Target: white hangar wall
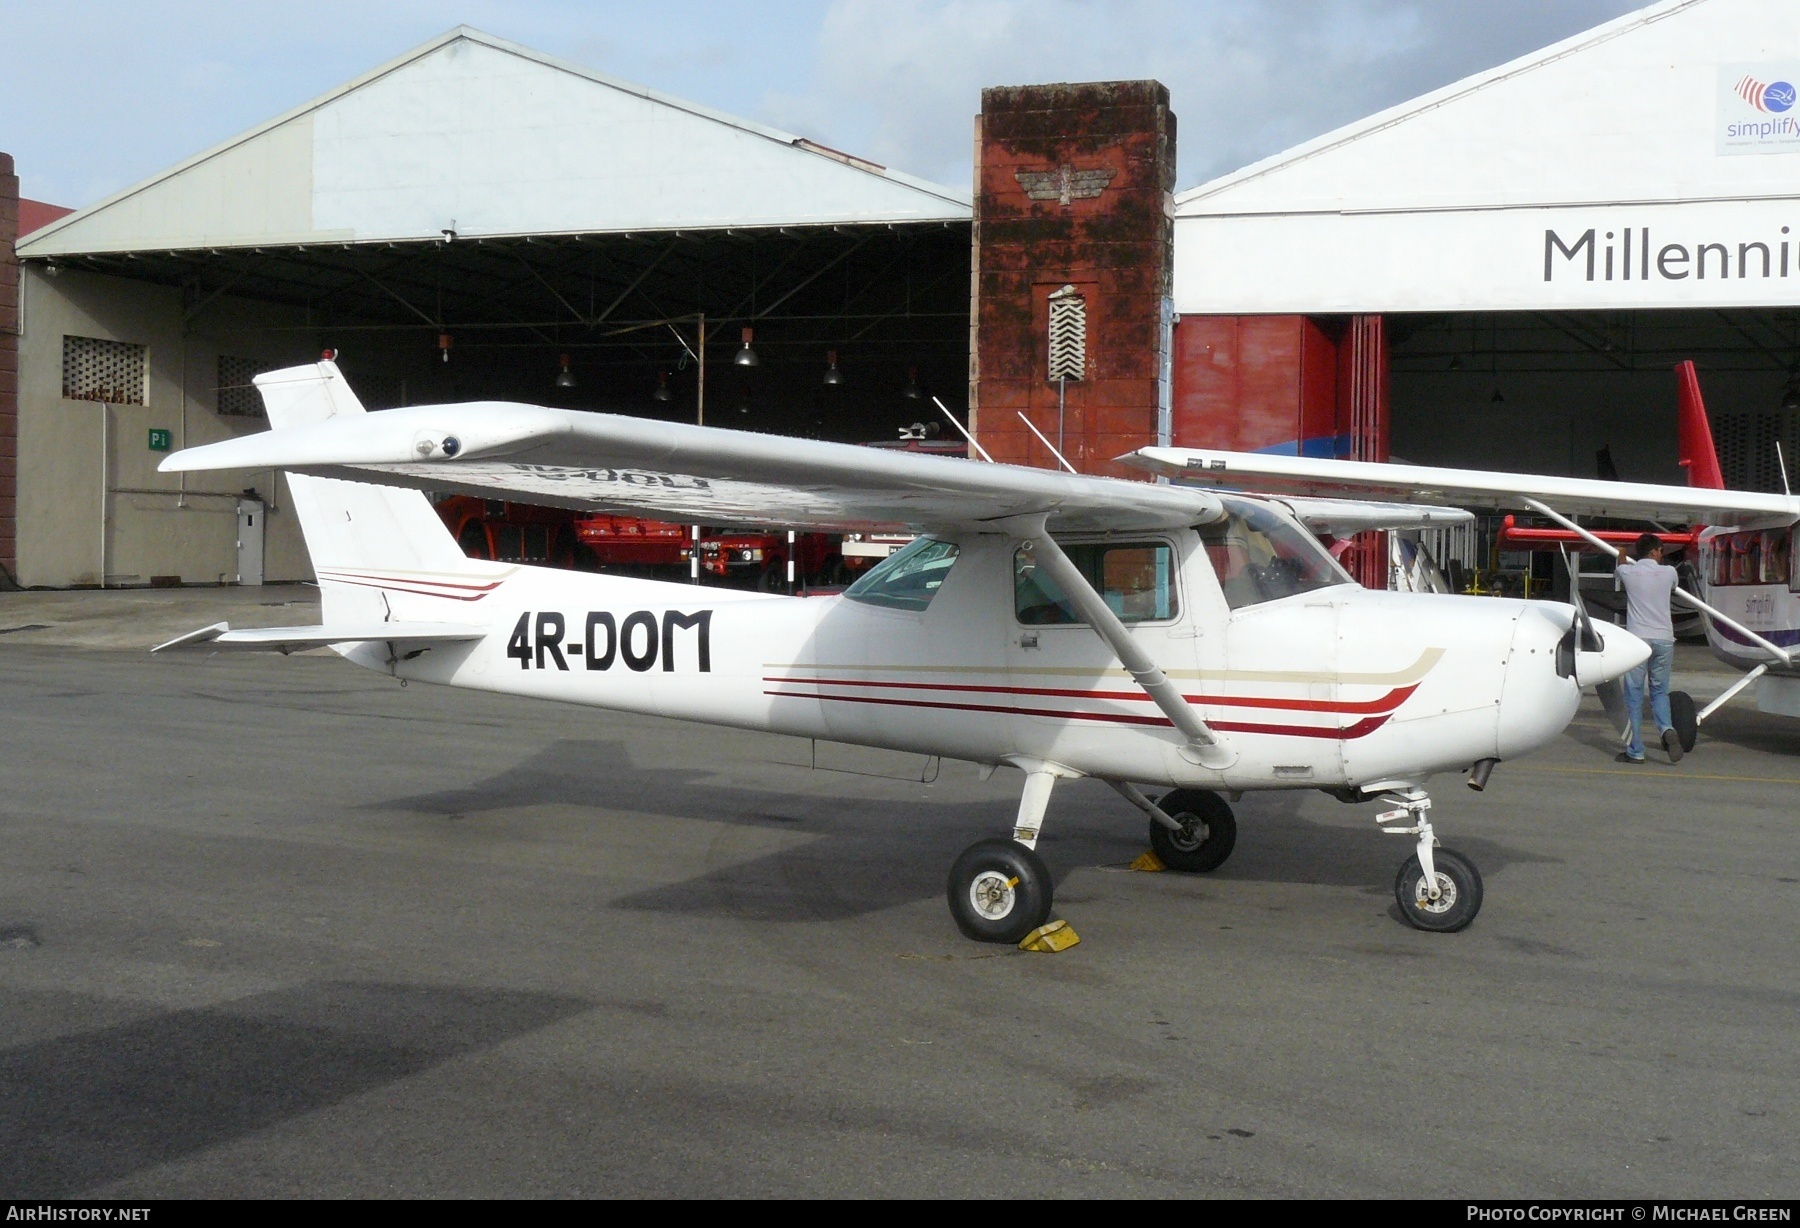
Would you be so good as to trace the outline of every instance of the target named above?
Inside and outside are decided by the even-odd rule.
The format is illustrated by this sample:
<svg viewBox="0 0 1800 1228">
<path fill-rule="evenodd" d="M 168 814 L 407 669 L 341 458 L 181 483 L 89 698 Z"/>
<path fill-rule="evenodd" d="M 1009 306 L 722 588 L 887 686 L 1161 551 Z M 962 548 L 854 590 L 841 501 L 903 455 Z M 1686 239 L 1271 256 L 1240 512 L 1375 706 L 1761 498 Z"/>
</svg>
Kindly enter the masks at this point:
<svg viewBox="0 0 1800 1228">
<path fill-rule="evenodd" d="M 149 431 L 168 430 L 172 449 L 195 446 L 266 428 L 261 419 L 217 415 L 220 355 L 279 366 L 317 356 L 313 338 L 294 327 L 304 323 L 300 312 L 221 297 L 198 322 L 185 320 L 179 289 L 67 270 L 50 277 L 28 268 L 23 279 L 24 317 L 20 346 L 19 582 L 23 587 L 100 585 L 103 555 L 108 584 L 147 583 L 152 576 L 179 576 L 184 583 L 218 583 L 236 576 L 236 498 L 252 485 L 270 506 L 265 542 L 265 572 L 270 581 L 311 579 L 312 572 L 282 478 L 272 472 L 178 476 L 155 471 L 165 453 L 149 448 Z M 62 395 L 63 338 L 89 338 L 144 346 L 143 404 L 72 401 Z"/>
<path fill-rule="evenodd" d="M 1518 310 L 1760 306 L 1794 302 L 1800 282 L 1800 105 L 1762 111 L 1736 88 L 1744 81 L 1800 83 L 1800 6 L 1778 0 L 1671 0 L 1377 115 L 1178 196 L 1174 304 L 1180 313 Z M 1729 135 L 1746 124 L 1773 129 L 1756 139 Z"/>
<path fill-rule="evenodd" d="M 1358 122 L 1184 193 L 1176 199 L 1174 301 L 1177 316 L 1383 316 L 1390 355 L 1392 452 L 1411 460 L 1593 475 L 1598 449 L 1609 447 L 1623 477 L 1676 482 L 1674 361 L 1695 359 L 1716 426 L 1777 415 L 1800 349 L 1800 5 L 1789 0 L 1668 0 Z M 1800 453 L 1800 415 L 1788 414 L 1771 428 Z"/>
</svg>

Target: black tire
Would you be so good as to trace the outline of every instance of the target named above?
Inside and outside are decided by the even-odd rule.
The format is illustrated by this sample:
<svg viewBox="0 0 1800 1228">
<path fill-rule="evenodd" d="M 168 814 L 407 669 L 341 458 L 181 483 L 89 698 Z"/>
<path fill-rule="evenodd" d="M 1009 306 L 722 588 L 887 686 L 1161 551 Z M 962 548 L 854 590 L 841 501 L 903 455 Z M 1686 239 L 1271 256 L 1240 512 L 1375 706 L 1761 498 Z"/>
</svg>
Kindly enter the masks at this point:
<svg viewBox="0 0 1800 1228">
<path fill-rule="evenodd" d="M 784 560 L 770 565 L 761 572 L 756 583 L 756 591 L 766 594 L 786 594 L 787 584 Z"/>
<path fill-rule="evenodd" d="M 1199 873 L 1212 871 L 1224 863 L 1234 848 L 1236 835 L 1235 818 L 1229 805 L 1215 793 L 1196 789 L 1179 789 L 1166 794 L 1157 805 L 1184 826 L 1182 832 L 1176 833 L 1153 819 L 1149 825 L 1149 837 L 1153 851 L 1166 868 L 1180 872 Z"/>
<path fill-rule="evenodd" d="M 1684 753 L 1691 752 L 1694 748 L 1697 739 L 1698 723 L 1696 706 L 1691 696 L 1687 692 L 1671 691 L 1669 695 L 1670 713 L 1672 724 Z"/>
<path fill-rule="evenodd" d="M 1423 871 L 1416 853 L 1401 866 L 1395 881 L 1396 900 L 1406 921 L 1415 928 L 1432 932 L 1455 932 L 1466 928 L 1476 917 L 1482 904 L 1483 884 L 1479 872 L 1471 862 L 1453 851 L 1441 847 L 1433 849 L 1433 860 L 1441 891 L 1439 901 L 1429 901 L 1423 894 Z"/>
<path fill-rule="evenodd" d="M 1047 866 L 1036 852 L 1008 838 L 988 838 L 969 847 L 958 857 L 947 878 L 947 898 L 952 916 L 963 935 L 977 941 L 1016 944 L 1048 920 L 1053 900 L 1053 885 Z"/>
</svg>

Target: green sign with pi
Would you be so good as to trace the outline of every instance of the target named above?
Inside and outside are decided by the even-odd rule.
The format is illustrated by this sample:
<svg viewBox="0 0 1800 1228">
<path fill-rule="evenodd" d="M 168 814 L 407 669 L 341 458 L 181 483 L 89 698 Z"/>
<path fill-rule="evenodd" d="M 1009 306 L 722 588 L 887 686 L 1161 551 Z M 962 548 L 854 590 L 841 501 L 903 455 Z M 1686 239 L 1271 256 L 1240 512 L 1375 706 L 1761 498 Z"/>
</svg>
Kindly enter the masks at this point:
<svg viewBox="0 0 1800 1228">
<path fill-rule="evenodd" d="M 167 452 L 171 450 L 171 430 L 163 428 L 151 428 L 148 432 L 148 449 L 155 452 Z"/>
</svg>

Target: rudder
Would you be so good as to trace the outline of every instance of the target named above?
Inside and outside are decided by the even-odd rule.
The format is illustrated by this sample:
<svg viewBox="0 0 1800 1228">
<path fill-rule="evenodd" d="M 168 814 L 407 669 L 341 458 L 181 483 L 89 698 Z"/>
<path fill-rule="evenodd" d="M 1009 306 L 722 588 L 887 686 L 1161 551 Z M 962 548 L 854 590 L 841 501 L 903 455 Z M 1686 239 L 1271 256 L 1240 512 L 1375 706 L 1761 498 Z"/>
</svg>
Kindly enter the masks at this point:
<svg viewBox="0 0 1800 1228">
<path fill-rule="evenodd" d="M 342 569 L 379 568 L 410 571 L 459 572 L 474 570 L 422 492 L 400 488 L 289 473 L 287 484 L 316 574 Z M 254 377 L 272 429 L 276 430 L 366 412 L 333 361 L 324 361 L 265 373 Z"/>
</svg>

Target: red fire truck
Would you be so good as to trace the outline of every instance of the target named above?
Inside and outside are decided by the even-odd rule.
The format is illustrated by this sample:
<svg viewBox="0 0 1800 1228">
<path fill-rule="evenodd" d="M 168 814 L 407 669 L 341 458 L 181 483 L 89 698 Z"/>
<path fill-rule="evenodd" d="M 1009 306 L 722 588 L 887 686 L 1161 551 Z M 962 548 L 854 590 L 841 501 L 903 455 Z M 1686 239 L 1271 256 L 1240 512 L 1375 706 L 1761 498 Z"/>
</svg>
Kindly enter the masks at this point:
<svg viewBox="0 0 1800 1228">
<path fill-rule="evenodd" d="M 611 571 L 626 571 L 657 578 L 672 578 L 671 573 L 687 571 L 693 533 L 688 526 L 624 516 L 597 514 L 574 519 L 574 533 L 595 567 Z"/>
</svg>

